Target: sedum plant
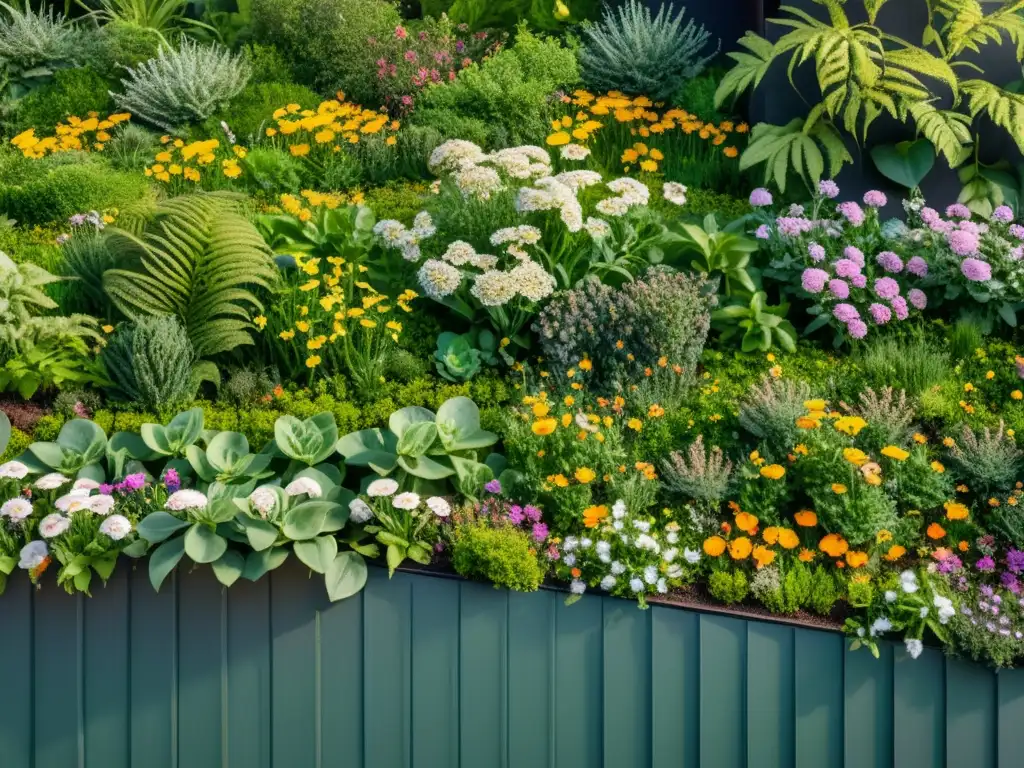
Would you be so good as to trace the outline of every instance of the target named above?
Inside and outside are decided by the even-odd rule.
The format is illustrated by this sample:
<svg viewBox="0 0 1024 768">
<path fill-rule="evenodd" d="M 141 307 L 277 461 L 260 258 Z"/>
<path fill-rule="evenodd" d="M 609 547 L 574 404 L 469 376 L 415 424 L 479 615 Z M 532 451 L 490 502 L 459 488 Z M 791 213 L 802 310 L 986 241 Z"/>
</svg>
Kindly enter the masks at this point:
<svg viewBox="0 0 1024 768">
<path fill-rule="evenodd" d="M 133 68 L 127 68 L 127 76 L 121 80 L 124 92 L 111 94 L 120 108 L 145 121 L 168 131 L 173 131 L 189 123 L 201 122 L 225 107 L 246 85 L 250 76 L 250 67 L 245 58 L 217 45 L 204 46 L 185 37 L 177 49 L 163 47 L 156 57 Z"/>
<path fill-rule="evenodd" d="M 638 0 L 630 0 L 616 11 L 607 6 L 601 23 L 585 29 L 585 41 L 579 55 L 584 79 L 591 87 L 602 90 L 617 90 L 632 94 L 646 95 L 654 99 L 667 99 L 679 87 L 680 81 L 697 76 L 718 52 L 718 47 L 708 55 L 703 55 L 712 35 L 691 19 L 683 24 L 685 9 L 673 16 L 674 5 L 662 5 L 655 16 Z"/>
<path fill-rule="evenodd" d="M 818 0 L 829 15 L 825 22 L 798 8 L 784 5 L 785 18 L 769 20 L 788 30 L 775 44 L 750 31 L 739 42 L 745 50 L 728 54 L 736 63 L 722 81 L 715 98 L 718 106 L 759 85 L 772 64 L 786 59 L 792 86 L 794 71 L 812 61 L 821 100 L 812 103 L 807 115 L 782 126 L 759 123 L 752 131 L 750 144 L 741 158 L 741 169 L 764 165 L 765 183 L 774 182 L 784 192 L 788 176 L 795 174 L 810 184 L 820 181 L 828 165 L 828 179 L 835 176 L 843 164 L 854 161 L 843 142 L 844 133 L 861 143 L 866 142 L 870 126 L 883 113 L 898 121 L 911 124 L 954 169 L 973 157 L 973 163 L 959 172 L 965 187 L 960 201 L 978 203 L 984 188 L 991 191 L 981 172 L 973 130 L 974 120 L 983 114 L 1010 134 L 1024 150 L 1024 97 L 977 77 L 962 77 L 958 72 L 979 72 L 977 65 L 965 60 L 965 53 L 977 53 L 981 46 L 1007 38 L 1015 45 L 1018 59 L 1024 56 L 1024 0 L 1010 0 L 987 14 L 977 0 L 927 0 L 928 24 L 923 32 L 923 48 L 886 32 L 878 15 L 890 0 L 861 0 L 868 20 L 852 24 L 841 0 Z M 932 88 L 935 83 L 945 86 L 952 97 L 952 108 L 943 108 Z"/>
</svg>

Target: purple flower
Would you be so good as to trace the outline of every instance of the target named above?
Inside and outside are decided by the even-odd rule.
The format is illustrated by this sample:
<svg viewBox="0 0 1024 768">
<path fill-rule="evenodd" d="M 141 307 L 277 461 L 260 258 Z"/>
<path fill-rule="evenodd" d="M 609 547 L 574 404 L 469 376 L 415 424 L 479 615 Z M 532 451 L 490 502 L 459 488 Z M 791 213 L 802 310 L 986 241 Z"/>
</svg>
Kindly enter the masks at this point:
<svg viewBox="0 0 1024 768">
<path fill-rule="evenodd" d="M 815 268 L 808 268 L 802 273 L 801 282 L 803 288 L 810 293 L 818 293 L 822 292 L 829 278 L 829 273 L 821 269 Z"/>
<path fill-rule="evenodd" d="M 868 329 L 867 325 L 862 321 L 858 319 L 853 319 L 847 323 L 847 330 L 851 337 L 855 339 L 862 339 L 867 335 Z"/>
<path fill-rule="evenodd" d="M 975 566 L 979 571 L 986 572 L 992 572 L 995 568 L 995 560 L 990 556 L 986 555 L 977 561 Z"/>
<path fill-rule="evenodd" d="M 873 320 L 876 325 L 883 325 L 890 321 L 892 316 L 891 310 L 887 307 L 878 303 L 873 303 L 869 306 L 868 310 Z"/>
<path fill-rule="evenodd" d="M 856 202 L 848 201 L 837 206 L 837 212 L 841 214 L 852 226 L 857 227 L 861 226 L 865 220 L 865 215 L 860 206 Z"/>
<path fill-rule="evenodd" d="M 866 287 L 867 283 L 867 278 L 864 274 L 859 274 L 852 277 L 851 281 L 854 287 L 861 289 Z"/>
<path fill-rule="evenodd" d="M 880 298 L 888 300 L 894 298 L 899 295 L 900 291 L 899 284 L 893 278 L 887 277 L 883 277 L 875 280 L 874 285 L 874 291 Z"/>
<path fill-rule="evenodd" d="M 132 492 L 140 490 L 145 486 L 145 477 L 144 473 L 134 473 L 126 476 L 122 482 L 115 486 L 116 490 L 127 492 Z"/>
<path fill-rule="evenodd" d="M 865 258 L 863 252 L 858 248 L 854 246 L 847 246 L 843 252 L 844 257 L 861 267 L 865 267 Z"/>
<path fill-rule="evenodd" d="M 174 468 L 170 468 L 164 473 L 163 482 L 168 492 L 173 493 L 180 489 L 181 483 L 179 474 Z"/>
<path fill-rule="evenodd" d="M 909 290 L 908 297 L 910 304 L 919 310 L 923 310 L 927 305 L 927 298 L 924 292 L 917 288 Z"/>
<path fill-rule="evenodd" d="M 535 523 L 540 521 L 541 517 L 541 512 L 536 506 L 528 505 L 524 508 L 524 512 L 528 520 Z"/>
<path fill-rule="evenodd" d="M 765 240 L 770 239 L 771 235 L 771 230 L 769 226 L 765 224 L 761 224 L 755 232 L 755 237 L 758 239 Z"/>
<path fill-rule="evenodd" d="M 824 260 L 826 255 L 825 248 L 816 242 L 811 242 L 808 247 L 808 253 L 813 262 L 820 262 Z"/>
<path fill-rule="evenodd" d="M 549 534 L 549 530 L 546 524 L 537 521 L 532 528 L 532 538 L 539 543 L 544 542 L 547 538 Z"/>
<path fill-rule="evenodd" d="M 866 192 L 863 198 L 864 205 L 874 208 L 879 208 L 884 207 L 887 203 L 887 198 L 885 194 L 878 190 L 871 190 Z"/>
<path fill-rule="evenodd" d="M 111 495 L 114 490 L 114 486 L 110 484 L 100 484 L 97 490 L 100 494 L 107 495 Z"/>
<path fill-rule="evenodd" d="M 900 320 L 905 320 L 909 315 L 909 310 L 906 299 L 900 296 L 898 296 L 889 301 L 897 319 Z"/>
<path fill-rule="evenodd" d="M 978 259 L 972 258 L 966 258 L 961 264 L 961 273 L 969 280 L 975 282 L 984 282 L 991 279 L 991 266 L 987 263 Z"/>
<path fill-rule="evenodd" d="M 1024 571 L 1024 551 L 1013 549 L 1009 549 L 1006 555 L 1007 568 L 1014 573 L 1018 574 Z"/>
<path fill-rule="evenodd" d="M 796 237 L 803 233 L 809 232 L 813 227 L 813 222 L 803 217 L 779 217 L 776 221 L 777 227 L 781 234 L 791 237 Z"/>
<path fill-rule="evenodd" d="M 496 494 L 501 494 L 502 488 L 500 483 L 497 479 L 493 479 L 486 483 L 483 489 L 489 493 Z"/>
<path fill-rule="evenodd" d="M 949 574 L 958 571 L 962 568 L 962 562 L 958 556 L 951 554 L 949 554 L 937 563 L 937 570 L 943 574 Z"/>
<path fill-rule="evenodd" d="M 1012 573 L 1005 572 L 1000 575 L 1000 580 L 1003 586 L 1015 595 L 1020 593 L 1021 589 L 1017 576 Z"/>
<path fill-rule="evenodd" d="M 965 204 L 957 203 L 947 207 L 946 212 L 946 217 L 948 218 L 971 219 L 971 211 Z"/>
<path fill-rule="evenodd" d="M 845 278 L 850 278 L 860 274 L 861 266 L 851 259 L 845 258 L 836 261 L 834 265 L 838 276 Z"/>
<path fill-rule="evenodd" d="M 928 223 L 929 228 L 933 231 L 940 234 L 948 234 L 956 229 L 954 222 L 939 219 Z"/>
<path fill-rule="evenodd" d="M 834 317 L 841 322 L 848 323 L 853 320 L 859 319 L 859 313 L 855 306 L 845 303 L 836 304 L 832 312 Z"/>
<path fill-rule="evenodd" d="M 823 180 L 819 182 L 819 193 L 829 199 L 834 199 L 839 195 L 840 191 L 838 186 L 834 180 Z"/>
<path fill-rule="evenodd" d="M 1024 226 L 1018 224 L 1014 224 L 1009 227 L 1008 231 L 1011 235 L 1019 240 L 1024 240 Z"/>
<path fill-rule="evenodd" d="M 895 253 L 890 251 L 883 251 L 876 256 L 876 261 L 886 272 L 893 273 L 898 273 L 902 271 L 903 267 L 903 263 L 899 256 Z"/>
<path fill-rule="evenodd" d="M 963 230 L 955 230 L 948 233 L 946 237 L 949 245 L 953 252 L 959 256 L 972 256 L 977 254 L 980 243 L 977 235 L 971 232 Z"/>
<path fill-rule="evenodd" d="M 773 197 L 769 190 L 762 188 L 756 188 L 751 192 L 749 200 L 750 205 L 756 207 L 763 207 L 773 205 Z"/>
<path fill-rule="evenodd" d="M 523 508 L 518 505 L 513 505 L 508 509 L 507 518 L 510 523 L 514 525 L 519 525 L 524 522 L 525 516 Z"/>
<path fill-rule="evenodd" d="M 839 299 L 844 300 L 848 298 L 850 292 L 849 285 L 844 281 L 840 279 L 831 279 L 828 284 L 829 290 L 833 296 Z"/>
<path fill-rule="evenodd" d="M 928 264 L 921 256 L 913 256 L 907 263 L 907 270 L 912 274 L 919 277 L 926 277 L 928 273 Z"/>
<path fill-rule="evenodd" d="M 1024 246 L 1018 246 L 1011 249 L 1009 255 L 1010 258 L 1015 261 L 1021 261 L 1024 257 Z"/>
</svg>

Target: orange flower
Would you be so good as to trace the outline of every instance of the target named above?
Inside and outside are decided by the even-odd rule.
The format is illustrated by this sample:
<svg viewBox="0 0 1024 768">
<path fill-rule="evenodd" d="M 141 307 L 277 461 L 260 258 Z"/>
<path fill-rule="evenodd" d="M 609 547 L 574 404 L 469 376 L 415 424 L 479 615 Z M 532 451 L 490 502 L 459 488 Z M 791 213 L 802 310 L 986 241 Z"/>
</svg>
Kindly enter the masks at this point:
<svg viewBox="0 0 1024 768">
<path fill-rule="evenodd" d="M 747 558 L 751 554 L 753 547 L 751 541 L 746 537 L 740 537 L 729 542 L 729 553 L 733 560 L 741 560 Z"/>
<path fill-rule="evenodd" d="M 770 526 L 765 528 L 762 534 L 762 538 L 769 544 L 777 544 L 781 530 L 781 528 Z"/>
<path fill-rule="evenodd" d="M 809 430 L 817 428 L 819 425 L 818 421 L 805 416 L 801 416 L 796 419 L 796 426 L 801 429 Z"/>
<path fill-rule="evenodd" d="M 773 480 L 779 480 L 784 476 L 786 471 L 785 468 L 777 464 L 771 464 L 760 469 L 761 476 Z"/>
<path fill-rule="evenodd" d="M 943 506 L 946 511 L 946 515 L 949 520 L 962 520 L 967 518 L 969 514 L 968 508 L 962 503 L 952 501 L 948 501 Z"/>
<path fill-rule="evenodd" d="M 810 510 L 802 510 L 794 515 L 795 522 L 802 527 L 812 527 L 817 525 L 817 518 L 816 513 Z"/>
<path fill-rule="evenodd" d="M 772 563 L 776 557 L 776 553 L 766 547 L 760 545 L 753 548 L 753 555 L 755 562 L 756 568 L 760 569 L 761 568 Z"/>
<path fill-rule="evenodd" d="M 888 552 L 884 555 L 885 559 L 891 562 L 896 561 L 906 553 L 905 547 L 897 544 L 889 548 Z"/>
<path fill-rule="evenodd" d="M 578 579 L 581 575 L 582 571 L 578 568 L 574 568 L 571 570 L 571 574 L 573 577 Z"/>
<path fill-rule="evenodd" d="M 958 549 L 962 552 L 968 551 L 969 547 L 969 543 L 965 540 L 961 540 L 958 545 Z"/>
<path fill-rule="evenodd" d="M 937 473 L 944 473 L 945 471 L 944 465 L 938 461 L 933 461 L 929 464 L 932 470 Z"/>
<path fill-rule="evenodd" d="M 926 531 L 928 537 L 934 540 L 938 540 L 944 538 L 946 535 L 946 531 L 936 522 L 932 522 L 929 526 Z"/>
<path fill-rule="evenodd" d="M 727 534 L 731 532 L 732 526 L 727 522 L 723 521 L 720 526 L 721 530 Z"/>
<path fill-rule="evenodd" d="M 704 552 L 711 557 L 720 557 L 724 552 L 727 545 L 726 541 L 721 537 L 716 535 L 708 538 L 704 541 L 703 546 Z"/>
<path fill-rule="evenodd" d="M 551 417 L 534 422 L 531 428 L 534 434 L 541 436 L 549 435 L 554 432 L 557 427 L 557 421 Z"/>
<path fill-rule="evenodd" d="M 820 550 L 832 557 L 839 557 L 848 551 L 849 547 L 848 542 L 841 536 L 837 534 L 828 534 L 822 538 L 819 544 Z"/>
<path fill-rule="evenodd" d="M 756 528 L 759 522 L 757 517 L 747 512 L 741 512 L 737 514 L 735 519 L 737 528 L 747 533 L 752 533 Z"/>
<path fill-rule="evenodd" d="M 869 461 L 869 456 L 859 449 L 855 448 L 846 448 L 843 452 L 844 459 L 855 466 L 860 467 Z"/>
<path fill-rule="evenodd" d="M 799 543 L 799 538 L 795 531 L 787 528 L 784 528 L 779 531 L 778 543 L 785 549 L 790 550 L 795 548 Z"/>
<path fill-rule="evenodd" d="M 816 553 L 812 550 L 806 548 L 802 548 L 797 558 L 802 562 L 811 562 L 816 558 Z"/>
<path fill-rule="evenodd" d="M 587 528 L 593 528 L 597 526 L 602 519 L 606 518 L 608 514 L 608 510 L 607 506 L 603 505 L 598 506 L 594 505 L 589 507 L 584 510 L 584 523 Z"/>
<path fill-rule="evenodd" d="M 858 551 L 847 551 L 845 554 L 847 564 L 852 568 L 859 568 L 864 566 L 868 563 L 869 557 L 866 552 Z"/>
<path fill-rule="evenodd" d="M 847 487 L 844 485 L 839 483 L 835 483 L 831 485 L 831 490 L 838 495 L 845 494 L 847 491 Z"/>
</svg>

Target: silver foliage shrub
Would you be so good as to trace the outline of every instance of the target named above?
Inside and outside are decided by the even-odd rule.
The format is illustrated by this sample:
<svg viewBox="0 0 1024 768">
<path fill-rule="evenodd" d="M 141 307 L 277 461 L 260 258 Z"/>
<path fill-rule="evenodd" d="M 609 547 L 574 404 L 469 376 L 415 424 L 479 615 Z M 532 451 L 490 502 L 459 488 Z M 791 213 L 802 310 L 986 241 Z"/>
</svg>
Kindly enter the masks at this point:
<svg viewBox="0 0 1024 768">
<path fill-rule="evenodd" d="M 702 56 L 712 36 L 692 19 L 683 24 L 685 8 L 673 16 L 673 5 L 663 6 L 655 16 L 637 0 L 629 0 L 617 12 L 610 7 L 606 7 L 602 22 L 585 30 L 586 39 L 579 55 L 584 79 L 587 85 L 598 90 L 620 90 L 631 94 L 646 95 L 654 99 L 666 99 L 678 88 L 681 80 L 696 77 L 717 53 L 720 46 L 706 56 Z"/>
<path fill-rule="evenodd" d="M 80 31 L 69 23 L 62 14 L 57 13 L 51 8 L 40 8 L 37 12 L 30 9 L 23 10 L 0 1 L 0 64 L 29 68 L 41 65 L 73 60 L 82 38 Z"/>
<path fill-rule="evenodd" d="M 111 93 L 120 108 L 145 121 L 169 131 L 191 122 L 200 122 L 224 107 L 246 86 L 252 70 L 245 58 L 215 44 L 206 46 L 184 38 L 178 49 L 162 48 L 157 56 L 133 68 L 126 68 L 127 76 L 121 79 L 124 93 Z"/>
</svg>

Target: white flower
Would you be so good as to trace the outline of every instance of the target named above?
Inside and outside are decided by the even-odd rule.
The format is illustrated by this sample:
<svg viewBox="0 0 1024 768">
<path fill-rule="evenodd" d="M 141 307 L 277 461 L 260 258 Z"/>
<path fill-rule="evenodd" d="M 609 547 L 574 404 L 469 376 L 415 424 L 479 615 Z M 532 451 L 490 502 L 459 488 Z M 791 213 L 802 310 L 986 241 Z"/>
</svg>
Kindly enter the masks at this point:
<svg viewBox="0 0 1024 768">
<path fill-rule="evenodd" d="M 373 227 L 373 232 L 381 238 L 388 247 L 398 247 L 402 237 L 406 231 L 405 227 L 400 221 L 394 220 L 381 220 Z"/>
<path fill-rule="evenodd" d="M 940 624 L 946 624 L 954 616 L 956 612 L 951 600 L 947 597 L 940 595 L 933 596 L 933 604 L 938 610 L 938 615 Z"/>
<path fill-rule="evenodd" d="M 485 161 L 487 156 L 480 147 L 468 141 L 455 139 L 444 142 L 433 150 L 428 161 L 428 166 L 435 174 L 446 171 L 451 171 L 464 166 Z"/>
<path fill-rule="evenodd" d="M 657 591 L 661 594 L 665 594 L 668 590 L 667 583 L 665 578 L 659 578 L 656 583 L 656 587 Z"/>
<path fill-rule="evenodd" d="M 611 181 L 606 186 L 618 195 L 629 205 L 646 205 L 649 200 L 649 190 L 645 184 L 629 177 L 624 177 Z"/>
<path fill-rule="evenodd" d="M 682 206 L 686 204 L 687 200 L 686 195 L 687 187 L 676 182 L 665 182 L 663 189 L 663 195 L 666 200 L 676 205 Z"/>
<path fill-rule="evenodd" d="M 23 463 L 16 461 L 10 461 L 0 465 L 0 479 L 23 479 L 28 473 L 28 467 Z"/>
<path fill-rule="evenodd" d="M 100 484 L 96 481 L 89 478 L 80 478 L 75 481 L 73 485 L 73 490 L 93 490 L 98 488 Z"/>
<path fill-rule="evenodd" d="M 583 537 L 580 541 L 580 547 L 583 549 L 588 549 L 593 543 L 591 539 L 587 537 Z"/>
<path fill-rule="evenodd" d="M 645 533 L 649 532 L 650 528 L 650 523 L 646 521 L 638 520 L 633 520 L 633 527 Z"/>
<path fill-rule="evenodd" d="M 687 547 L 684 551 L 684 559 L 690 564 L 695 564 L 701 560 L 701 552 L 698 550 L 692 550 Z M 676 535 L 678 538 L 678 534 L 668 534 L 671 535 Z"/>
<path fill-rule="evenodd" d="M 69 513 L 80 509 L 89 507 L 89 490 L 73 491 L 59 498 L 54 502 L 54 506 L 60 511 L 64 513 Z"/>
<path fill-rule="evenodd" d="M 923 650 L 923 644 L 921 640 L 917 639 L 905 639 L 905 646 L 912 659 L 917 659 L 921 654 Z"/>
<path fill-rule="evenodd" d="M 503 187 L 499 174 L 492 168 L 481 166 L 468 166 L 457 171 L 454 177 L 455 183 L 464 197 L 474 197 L 485 200 L 489 199 L 493 193 L 500 191 Z"/>
<path fill-rule="evenodd" d="M 581 145 L 573 144 L 567 144 L 561 148 L 560 154 L 563 159 L 574 161 L 579 161 L 583 160 L 590 155 L 590 150 Z"/>
<path fill-rule="evenodd" d="M 670 548 L 663 553 L 662 558 L 664 562 L 669 563 L 673 562 L 678 555 L 678 548 Z"/>
<path fill-rule="evenodd" d="M 204 508 L 208 501 L 206 496 L 198 491 L 190 489 L 184 489 L 175 492 L 169 497 L 165 505 L 167 509 L 174 511 L 197 508 Z"/>
<path fill-rule="evenodd" d="M 413 232 L 418 238 L 423 239 L 429 238 L 436 233 L 436 228 L 429 213 L 425 211 L 422 211 L 415 216 L 413 223 Z"/>
<path fill-rule="evenodd" d="M 565 565 L 571 567 L 575 566 L 577 561 L 575 554 L 569 553 L 564 556 L 563 561 Z"/>
<path fill-rule="evenodd" d="M 874 637 L 874 636 L 882 634 L 892 629 L 892 622 L 886 617 L 878 617 L 872 624 L 870 628 L 870 636 Z"/>
<path fill-rule="evenodd" d="M 666 541 L 670 544 L 676 545 L 679 540 L 679 536 L 678 532 L 672 531 L 666 534 Z"/>
<path fill-rule="evenodd" d="M 366 522 L 371 519 L 374 515 L 372 508 L 366 502 L 358 497 L 349 503 L 350 516 L 350 520 L 358 525 Z"/>
<path fill-rule="evenodd" d="M 445 261 L 456 266 L 460 266 L 471 262 L 476 253 L 474 247 L 470 244 L 460 240 L 456 240 L 451 243 L 441 258 Z"/>
<path fill-rule="evenodd" d="M 625 502 L 621 499 L 616 501 L 613 505 L 612 510 L 612 516 L 616 519 L 620 519 L 624 517 L 626 513 L 626 509 Z"/>
<path fill-rule="evenodd" d="M 49 473 L 37 479 L 35 483 L 35 487 L 41 490 L 52 490 L 60 487 L 71 480 L 60 473 Z"/>
<path fill-rule="evenodd" d="M 519 190 L 516 202 L 516 209 L 520 212 L 528 212 L 549 210 L 555 208 L 560 207 L 554 196 L 547 192 L 542 190 L 530 187 L 524 187 Z"/>
<path fill-rule="evenodd" d="M 476 276 L 470 292 L 484 307 L 495 307 L 502 306 L 515 297 L 518 287 L 509 273 L 493 270 L 489 270 Z"/>
<path fill-rule="evenodd" d="M 623 197 L 610 197 L 600 201 L 595 205 L 595 209 L 600 213 L 609 216 L 619 217 L 625 214 L 630 207 L 628 202 Z"/>
<path fill-rule="evenodd" d="M 892 603 L 896 601 L 898 597 L 898 593 L 892 590 L 887 590 L 884 594 L 885 601 L 888 603 Z"/>
<path fill-rule="evenodd" d="M 623 564 L 618 561 L 613 561 L 611 564 L 610 570 L 613 575 L 620 575 L 625 572 L 626 569 L 624 564 Z"/>
<path fill-rule="evenodd" d="M 913 593 L 917 591 L 919 587 L 915 573 L 910 570 L 905 570 L 900 574 L 901 588 L 905 593 Z"/>
<path fill-rule="evenodd" d="M 450 295 L 458 289 L 462 282 L 462 273 L 452 265 L 436 259 L 428 259 L 421 267 L 418 273 L 418 279 L 425 295 L 436 300 Z"/>
<path fill-rule="evenodd" d="M 681 578 L 683 574 L 683 570 L 681 565 L 677 564 L 672 564 L 674 565 L 669 566 L 665 574 L 670 578 L 674 579 Z"/>
<path fill-rule="evenodd" d="M 623 530 L 624 525 L 621 520 L 615 520 L 613 523 L 614 530 L 619 531 Z"/>
<path fill-rule="evenodd" d="M 647 566 L 644 570 L 644 579 L 648 584 L 653 585 L 656 583 L 659 577 L 659 573 L 657 567 L 652 565 L 653 566 Z"/>
<path fill-rule="evenodd" d="M 615 577 L 611 575 L 607 575 L 601 580 L 600 585 L 601 589 L 605 591 L 610 591 L 615 585 L 617 581 Z"/>
<path fill-rule="evenodd" d="M 509 278 L 520 295 L 530 301 L 538 302 L 550 296 L 556 288 L 556 280 L 537 262 L 530 260 L 523 262 L 512 269 L 509 274 Z"/>
<path fill-rule="evenodd" d="M 586 589 L 586 585 L 583 581 L 578 579 L 574 579 L 570 585 L 570 589 L 571 593 L 576 595 L 580 595 L 584 593 Z"/>
<path fill-rule="evenodd" d="M 129 519 L 121 515 L 112 515 L 103 521 L 100 526 L 99 531 L 115 541 L 119 541 L 126 537 L 132 530 L 132 525 Z"/>
<path fill-rule="evenodd" d="M 390 478 L 379 478 L 370 483 L 367 488 L 367 495 L 374 497 L 379 497 L 390 496 L 396 493 L 399 487 L 397 482 Z"/>
<path fill-rule="evenodd" d="M 858 627 L 856 631 L 859 638 L 860 637 L 864 637 L 865 635 L 865 631 L 864 627 Z"/>
<path fill-rule="evenodd" d="M 277 503 L 277 495 L 269 488 L 264 486 L 256 489 L 249 495 L 248 499 L 252 507 L 265 519 L 270 512 L 273 511 Z"/>
<path fill-rule="evenodd" d="M 611 543 L 607 541 L 599 541 L 596 547 L 596 552 L 599 559 L 604 563 L 610 563 L 611 559 Z"/>
<path fill-rule="evenodd" d="M 31 502 L 24 498 L 18 498 L 11 499 L 0 506 L 0 517 L 6 517 L 15 522 L 20 522 L 32 514 L 33 508 Z"/>
<path fill-rule="evenodd" d="M 611 228 L 608 223 L 601 219 L 593 217 L 588 217 L 584 224 L 584 228 L 593 239 L 598 240 L 605 238 L 611 234 Z"/>
<path fill-rule="evenodd" d="M 71 523 L 70 519 L 58 513 L 53 513 L 45 517 L 40 521 L 38 529 L 41 536 L 45 539 L 53 538 L 63 533 L 70 527 Z"/>
<path fill-rule="evenodd" d="M 451 507 L 448 501 L 441 497 L 434 496 L 428 498 L 425 503 L 428 508 L 437 516 L 443 518 L 447 518 L 451 513 Z"/>
<path fill-rule="evenodd" d="M 312 479 L 307 477 L 301 477 L 294 480 L 286 486 L 285 491 L 289 496 L 296 496 L 304 494 L 312 498 L 318 498 L 322 496 L 323 492 L 319 483 Z"/>
<path fill-rule="evenodd" d="M 102 516 L 109 514 L 115 506 L 115 501 L 114 497 L 106 494 L 99 494 L 89 499 L 89 508 L 95 514 Z"/>
<path fill-rule="evenodd" d="M 34 540 L 25 545 L 20 552 L 19 567 L 26 570 L 32 570 L 37 568 L 42 564 L 49 554 L 48 546 L 44 541 Z"/>
<path fill-rule="evenodd" d="M 570 552 L 574 550 L 578 545 L 578 539 L 574 536 L 567 536 L 564 540 L 562 548 L 564 552 Z"/>
<path fill-rule="evenodd" d="M 632 578 L 629 583 L 630 587 L 634 593 L 642 593 L 645 589 L 644 582 L 639 578 Z"/>
<path fill-rule="evenodd" d="M 560 173 L 553 178 L 557 181 L 575 192 L 581 189 L 587 188 L 601 183 L 602 179 L 601 175 L 597 172 L 585 170 L 578 170 Z"/>
<path fill-rule="evenodd" d="M 420 505 L 420 496 L 413 492 L 405 492 L 397 495 L 393 498 L 392 503 L 393 507 L 404 510 L 414 510 Z"/>
</svg>

